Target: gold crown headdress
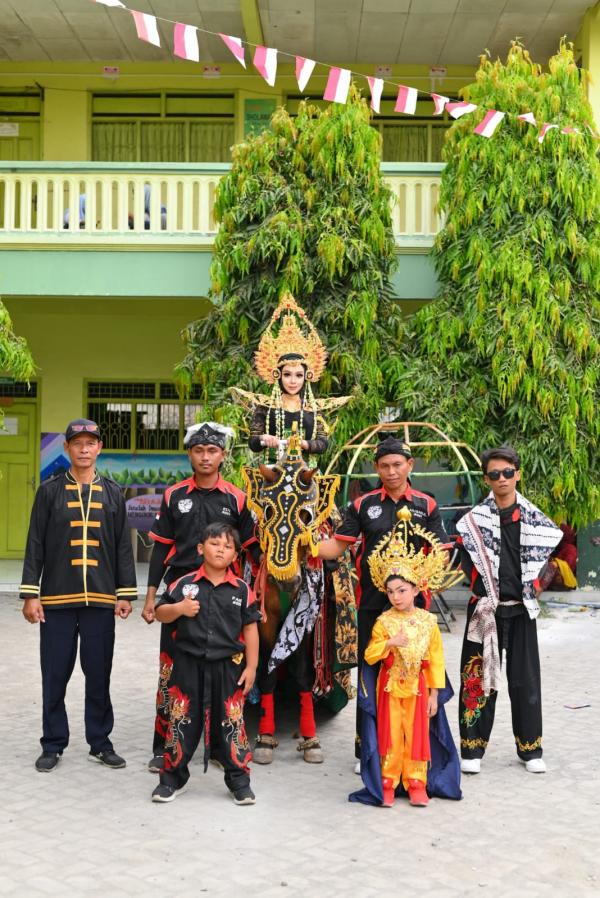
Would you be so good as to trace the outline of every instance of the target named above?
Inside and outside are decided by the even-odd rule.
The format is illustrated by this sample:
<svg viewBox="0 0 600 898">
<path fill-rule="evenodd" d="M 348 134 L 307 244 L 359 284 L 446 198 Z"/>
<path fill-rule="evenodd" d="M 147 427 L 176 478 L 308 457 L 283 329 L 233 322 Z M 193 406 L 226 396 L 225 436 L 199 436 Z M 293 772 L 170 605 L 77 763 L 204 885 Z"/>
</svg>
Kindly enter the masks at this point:
<svg viewBox="0 0 600 898">
<path fill-rule="evenodd" d="M 306 378 L 310 381 L 318 381 L 326 367 L 327 353 L 316 330 L 304 311 L 288 292 L 282 297 L 278 306 L 273 314 L 269 325 L 262 336 L 255 354 L 255 366 L 260 378 L 271 384 L 280 378 L 278 363 L 282 356 L 289 354 L 298 355 L 307 368 Z M 274 330 L 278 323 L 279 325 L 276 336 Z"/>
<path fill-rule="evenodd" d="M 438 592 L 459 582 L 463 576 L 462 571 L 453 571 L 450 567 L 447 551 L 436 536 L 419 525 L 411 522 L 411 513 L 406 507 L 397 512 L 399 520 L 391 534 L 386 535 L 376 546 L 369 558 L 369 568 L 374 585 L 385 594 L 387 580 L 394 575 L 424 590 Z M 418 552 L 410 543 L 410 535 L 422 538 L 427 544 L 425 552 L 422 547 Z"/>
</svg>

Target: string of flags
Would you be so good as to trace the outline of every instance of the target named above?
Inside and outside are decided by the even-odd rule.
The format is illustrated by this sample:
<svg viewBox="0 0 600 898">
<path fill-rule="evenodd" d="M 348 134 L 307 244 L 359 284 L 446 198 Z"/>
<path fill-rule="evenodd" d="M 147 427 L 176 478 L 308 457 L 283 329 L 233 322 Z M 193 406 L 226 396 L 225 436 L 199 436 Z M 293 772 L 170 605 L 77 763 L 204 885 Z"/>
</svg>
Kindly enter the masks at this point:
<svg viewBox="0 0 600 898">
<path fill-rule="evenodd" d="M 385 84 L 391 85 L 398 91 L 394 111 L 407 115 L 415 115 L 419 93 L 434 101 L 434 116 L 440 116 L 446 111 L 454 120 L 475 112 L 482 107 L 475 104 L 463 101 L 454 101 L 441 94 L 431 93 L 373 76 L 366 76 L 348 69 L 332 66 L 272 48 L 252 44 L 238 37 L 210 31 L 197 26 L 182 23 L 128 8 L 121 0 L 92 0 L 107 7 L 123 9 L 132 15 L 138 39 L 160 47 L 161 43 L 157 24 L 159 20 L 173 26 L 173 52 L 177 57 L 198 63 L 200 59 L 198 32 L 218 36 L 240 64 L 246 69 L 245 44 L 249 49 L 254 47 L 253 65 L 269 86 L 275 86 L 279 56 L 295 58 L 295 75 L 299 90 L 303 94 L 317 64 L 329 70 L 323 98 L 329 102 L 346 103 L 353 75 L 366 79 L 370 90 L 370 106 L 379 115 L 382 96 Z M 583 133 L 579 128 L 544 122 L 538 123 L 532 111 L 514 116 L 518 120 L 538 128 L 538 142 L 542 144 L 549 130 L 559 129 L 561 134 L 574 135 Z M 489 108 L 482 120 L 474 129 L 474 133 L 488 139 L 492 137 L 506 116 L 511 114 Z M 586 123 L 585 127 L 596 140 L 600 137 L 590 125 Z"/>
</svg>

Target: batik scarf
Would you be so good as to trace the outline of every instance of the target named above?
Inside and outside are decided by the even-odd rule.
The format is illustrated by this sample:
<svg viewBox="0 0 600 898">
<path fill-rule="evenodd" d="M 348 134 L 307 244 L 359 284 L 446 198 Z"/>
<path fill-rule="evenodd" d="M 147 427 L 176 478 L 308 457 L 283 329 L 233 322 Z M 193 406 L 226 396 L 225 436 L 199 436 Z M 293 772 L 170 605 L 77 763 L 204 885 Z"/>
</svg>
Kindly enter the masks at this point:
<svg viewBox="0 0 600 898">
<path fill-rule="evenodd" d="M 499 599 L 499 569 L 501 544 L 500 515 L 492 491 L 487 498 L 468 513 L 458 522 L 457 528 L 465 548 L 482 579 L 486 594 L 479 598 L 469 624 L 467 636 L 470 641 L 481 643 L 483 647 L 483 690 L 486 695 L 500 687 L 500 661 L 495 614 Z M 547 517 L 517 491 L 516 498 L 520 513 L 520 548 L 521 578 L 523 586 L 522 600 L 530 618 L 535 620 L 539 612 L 534 583 L 553 550 L 562 538 L 562 531 Z"/>
</svg>

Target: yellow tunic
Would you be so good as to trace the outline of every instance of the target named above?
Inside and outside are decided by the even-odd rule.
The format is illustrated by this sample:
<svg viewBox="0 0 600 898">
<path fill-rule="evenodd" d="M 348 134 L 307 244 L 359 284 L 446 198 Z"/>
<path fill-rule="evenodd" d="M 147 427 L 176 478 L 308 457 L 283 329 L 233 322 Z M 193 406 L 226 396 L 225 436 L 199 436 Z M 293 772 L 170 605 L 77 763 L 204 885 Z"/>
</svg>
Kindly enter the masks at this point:
<svg viewBox="0 0 600 898">
<path fill-rule="evenodd" d="M 365 661 L 370 664 L 382 661 L 392 653 L 393 659 L 386 690 L 389 694 L 389 706 L 392 747 L 382 759 L 382 776 L 395 788 L 402 777 L 404 787 L 408 788 L 408 779 L 418 779 L 426 783 L 427 762 L 411 760 L 415 707 L 422 661 L 429 661 L 423 672 L 428 689 L 442 689 L 445 685 L 445 667 L 442 640 L 435 616 L 421 608 L 402 613 L 393 608 L 381 614 L 375 623 L 370 641 L 365 652 Z M 401 647 L 386 647 L 387 640 L 402 630 L 408 638 L 408 645 Z M 377 688 L 379 697 L 381 673 Z"/>
</svg>

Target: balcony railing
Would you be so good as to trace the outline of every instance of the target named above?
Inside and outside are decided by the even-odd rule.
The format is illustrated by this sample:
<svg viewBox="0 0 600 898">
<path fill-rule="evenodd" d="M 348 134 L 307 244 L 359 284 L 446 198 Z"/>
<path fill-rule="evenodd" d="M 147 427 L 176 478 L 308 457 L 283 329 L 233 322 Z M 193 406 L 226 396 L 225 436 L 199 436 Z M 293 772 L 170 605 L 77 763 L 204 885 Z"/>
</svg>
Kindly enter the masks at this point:
<svg viewBox="0 0 600 898">
<path fill-rule="evenodd" d="M 229 169 L 229 164 L 113 163 L 30 163 L 0 162 L 0 244 L 56 244 L 75 245 L 130 244 L 171 244 L 212 245 L 217 229 L 214 214 L 215 193 L 219 180 Z M 400 248 L 429 248 L 442 223 L 437 211 L 442 165 L 431 163 L 383 163 L 382 173 L 393 194 L 392 209 L 394 235 Z"/>
</svg>

